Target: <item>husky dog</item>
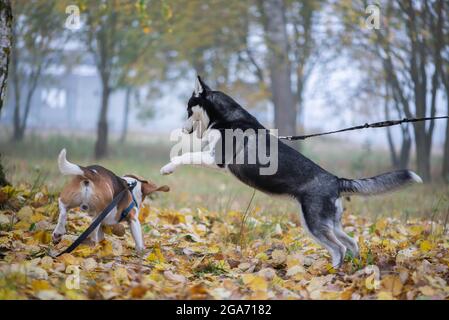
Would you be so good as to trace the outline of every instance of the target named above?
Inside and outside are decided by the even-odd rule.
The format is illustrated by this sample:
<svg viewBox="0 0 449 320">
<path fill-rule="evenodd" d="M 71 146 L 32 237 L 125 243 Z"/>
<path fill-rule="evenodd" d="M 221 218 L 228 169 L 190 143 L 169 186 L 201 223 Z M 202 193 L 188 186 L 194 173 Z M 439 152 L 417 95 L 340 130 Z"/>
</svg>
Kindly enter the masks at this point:
<svg viewBox="0 0 449 320">
<path fill-rule="evenodd" d="M 352 195 L 373 195 L 391 191 L 409 184 L 422 182 L 421 178 L 413 172 L 408 170 L 401 170 L 382 174 L 374 177 L 361 179 L 350 179 L 340 178 L 328 172 L 294 149 L 281 141 L 277 141 L 277 171 L 271 175 L 260 175 L 261 162 L 237 164 L 230 162 L 222 161 L 223 155 L 217 156 L 219 142 L 223 143 L 226 130 L 265 129 L 256 119 L 234 100 L 223 92 L 211 90 L 198 76 L 194 91 L 188 103 L 187 110 L 188 117 L 183 128 L 184 133 L 192 134 L 195 129 L 201 138 L 208 140 L 208 148 L 199 152 L 191 152 L 172 158 L 170 162 L 161 169 L 161 174 L 171 174 L 179 165 L 193 164 L 226 169 L 242 182 L 263 192 L 274 195 L 285 195 L 293 198 L 299 203 L 302 210 L 300 216 L 302 225 L 315 240 L 330 252 L 333 267 L 340 267 L 344 259 L 346 251 L 350 250 L 354 256 L 358 256 L 358 247 L 357 242 L 343 231 L 341 221 L 343 210 L 341 197 Z M 249 143 L 245 142 L 235 148 L 233 159 L 240 152 L 249 152 L 248 148 Z M 267 131 L 265 139 L 267 144 L 273 143 L 273 139 L 278 139 Z M 256 135 L 256 141 L 261 139 L 261 135 Z"/>
</svg>

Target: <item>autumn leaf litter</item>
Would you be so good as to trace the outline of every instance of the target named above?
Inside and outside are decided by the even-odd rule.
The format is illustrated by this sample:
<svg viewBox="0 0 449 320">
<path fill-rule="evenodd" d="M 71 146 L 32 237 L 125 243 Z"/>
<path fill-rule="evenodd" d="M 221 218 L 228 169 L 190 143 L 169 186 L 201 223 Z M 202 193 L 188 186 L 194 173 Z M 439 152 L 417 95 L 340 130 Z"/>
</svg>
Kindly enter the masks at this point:
<svg viewBox="0 0 449 320">
<path fill-rule="evenodd" d="M 242 226 L 243 211 L 216 212 L 201 208 L 186 208 L 175 210 L 153 207 L 146 201 L 140 215 L 147 250 L 141 255 L 136 254 L 133 241 L 128 229 L 124 237 L 116 237 L 106 228 L 106 240 L 95 246 L 82 245 L 73 252 L 56 258 L 49 256 L 65 249 L 92 221 L 84 213 L 72 211 L 68 215 L 67 233 L 56 247 L 51 242 L 51 234 L 57 219 L 57 195 L 49 193 L 45 186 L 37 191 L 30 191 L 30 185 L 0 188 L 0 299 L 449 299 L 449 237 L 443 225 L 423 220 L 411 219 L 407 221 L 391 218 L 382 218 L 375 221 L 345 211 L 343 221 L 344 228 L 352 236 L 357 235 L 361 253 L 359 259 L 348 256 L 341 270 L 334 270 L 331 266 L 326 251 L 312 241 L 299 226 L 286 218 L 274 222 L 271 213 L 254 208 Z"/>
</svg>

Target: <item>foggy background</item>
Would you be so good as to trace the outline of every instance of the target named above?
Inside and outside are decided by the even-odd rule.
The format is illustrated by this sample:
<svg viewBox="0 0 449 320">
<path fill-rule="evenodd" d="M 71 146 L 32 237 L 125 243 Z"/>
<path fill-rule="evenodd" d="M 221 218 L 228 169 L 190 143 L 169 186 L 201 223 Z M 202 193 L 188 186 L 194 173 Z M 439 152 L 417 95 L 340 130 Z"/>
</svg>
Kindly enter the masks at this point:
<svg viewBox="0 0 449 320">
<path fill-rule="evenodd" d="M 168 141 L 169 133 L 180 126 L 186 115 L 186 104 L 193 90 L 195 76 L 199 74 L 214 89 L 221 90 L 232 96 L 269 128 L 278 128 L 281 134 L 313 133 L 371 122 L 415 116 L 446 115 L 448 108 L 448 6 L 440 7 L 438 1 L 401 3 L 353 1 L 217 1 L 12 1 L 15 22 L 6 103 L 0 117 L 2 141 L 19 142 L 31 135 L 44 137 L 50 135 L 85 136 L 96 140 L 92 153 L 98 160 L 108 155 L 111 141 Z M 371 129 L 334 135 L 337 142 L 360 148 L 370 146 L 390 153 L 392 167 L 413 167 L 429 181 L 431 172 L 438 179 L 447 175 L 447 121 L 440 120 L 425 124 L 424 132 L 411 124 L 385 129 Z M 411 12 L 417 16 L 413 26 L 408 23 Z M 307 144 L 317 143 L 308 139 Z"/>
</svg>

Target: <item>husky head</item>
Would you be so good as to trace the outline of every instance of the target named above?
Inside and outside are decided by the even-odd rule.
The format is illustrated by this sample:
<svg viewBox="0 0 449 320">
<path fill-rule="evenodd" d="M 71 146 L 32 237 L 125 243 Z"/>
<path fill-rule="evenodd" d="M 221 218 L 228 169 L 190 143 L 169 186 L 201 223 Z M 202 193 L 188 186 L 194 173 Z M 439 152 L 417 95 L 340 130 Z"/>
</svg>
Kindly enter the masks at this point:
<svg viewBox="0 0 449 320">
<path fill-rule="evenodd" d="M 207 95 L 213 91 L 203 82 L 199 76 L 198 76 L 195 82 L 195 88 L 190 99 L 188 103 L 187 110 L 187 119 L 183 126 L 183 132 L 189 134 L 196 130 L 197 134 L 197 138 L 201 138 L 208 127 L 210 123 L 210 117 L 206 111 L 207 105 Z"/>
<path fill-rule="evenodd" d="M 206 130 L 214 123 L 219 122 L 227 122 L 229 123 L 244 119 L 251 119 L 256 122 L 258 121 L 239 105 L 233 98 L 222 92 L 217 90 L 213 90 L 205 84 L 203 80 L 198 76 L 195 83 L 195 88 L 187 106 L 187 119 L 183 127 L 183 132 L 189 134 L 196 130 L 198 138 L 201 138 Z"/>
</svg>

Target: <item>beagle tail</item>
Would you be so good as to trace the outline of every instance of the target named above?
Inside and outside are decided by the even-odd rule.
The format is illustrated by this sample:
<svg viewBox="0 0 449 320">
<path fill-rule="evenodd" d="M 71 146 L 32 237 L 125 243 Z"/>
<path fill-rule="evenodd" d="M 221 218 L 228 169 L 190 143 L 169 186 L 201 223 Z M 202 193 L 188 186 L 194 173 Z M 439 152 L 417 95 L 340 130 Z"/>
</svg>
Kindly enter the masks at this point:
<svg viewBox="0 0 449 320">
<path fill-rule="evenodd" d="M 58 164 L 60 172 L 65 175 L 84 175 L 84 173 L 80 166 L 70 162 L 66 159 L 66 148 L 62 149 L 58 157 Z"/>
</svg>

